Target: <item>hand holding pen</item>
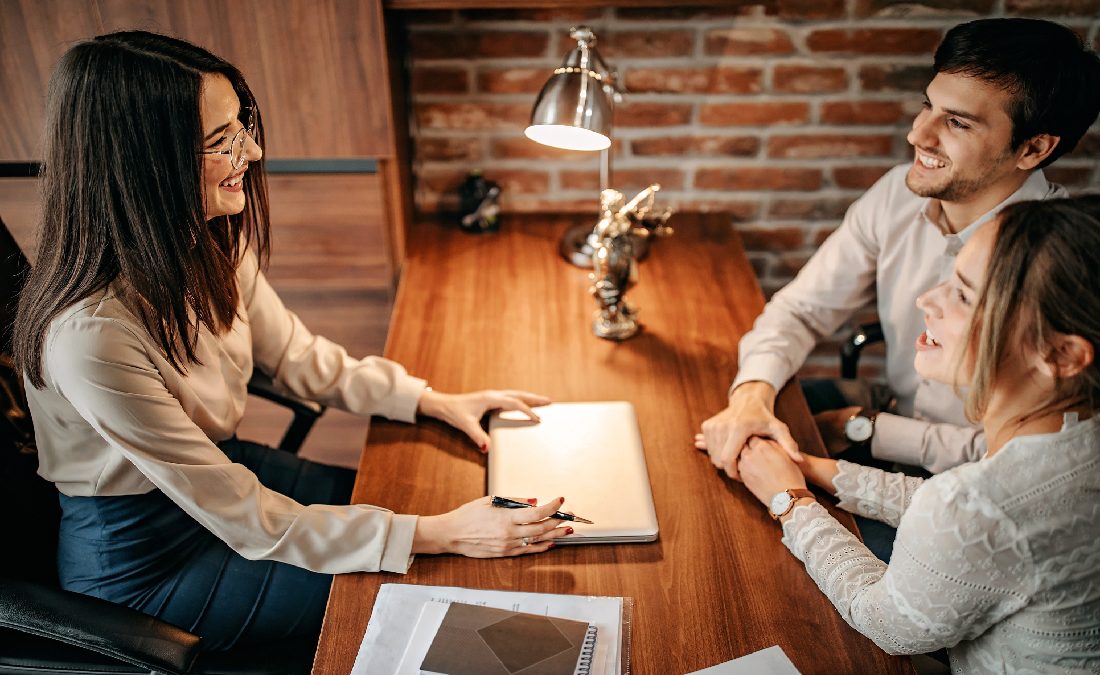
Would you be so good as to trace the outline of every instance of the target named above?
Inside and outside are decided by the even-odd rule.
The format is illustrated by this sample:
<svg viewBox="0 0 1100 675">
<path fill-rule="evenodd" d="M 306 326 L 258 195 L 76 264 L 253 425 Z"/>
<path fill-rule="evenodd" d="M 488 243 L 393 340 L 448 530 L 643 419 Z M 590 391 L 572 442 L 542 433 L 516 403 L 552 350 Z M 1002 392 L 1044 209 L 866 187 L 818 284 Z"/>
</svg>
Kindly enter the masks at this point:
<svg viewBox="0 0 1100 675">
<path fill-rule="evenodd" d="M 534 508 L 536 499 L 528 502 L 520 501 L 498 496 L 491 496 L 491 506 L 510 509 L 527 508 Z M 577 516 L 573 514 L 559 511 L 549 516 L 549 518 L 561 520 L 589 524 L 595 524 L 591 521 Z M 565 498 L 561 498 L 562 502 Z"/>
</svg>

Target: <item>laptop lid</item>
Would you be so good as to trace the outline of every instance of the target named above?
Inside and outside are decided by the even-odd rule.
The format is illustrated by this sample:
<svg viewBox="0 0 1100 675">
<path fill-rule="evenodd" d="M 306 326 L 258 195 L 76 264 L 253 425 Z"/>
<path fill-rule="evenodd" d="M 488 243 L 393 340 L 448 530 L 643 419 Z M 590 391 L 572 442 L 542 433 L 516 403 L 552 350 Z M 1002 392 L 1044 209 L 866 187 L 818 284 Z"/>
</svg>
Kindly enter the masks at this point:
<svg viewBox="0 0 1100 675">
<path fill-rule="evenodd" d="M 638 424 L 633 405 L 628 402 L 602 402 L 598 403 L 557 403 L 537 409 L 542 423 L 531 423 L 521 412 L 494 413 L 489 424 L 488 490 L 490 495 L 514 498 L 537 498 L 541 505 L 560 496 L 565 498 L 563 509 L 592 521 L 592 525 L 572 523 L 574 534 L 554 540 L 559 544 L 647 542 L 657 540 L 658 526 Z"/>
</svg>

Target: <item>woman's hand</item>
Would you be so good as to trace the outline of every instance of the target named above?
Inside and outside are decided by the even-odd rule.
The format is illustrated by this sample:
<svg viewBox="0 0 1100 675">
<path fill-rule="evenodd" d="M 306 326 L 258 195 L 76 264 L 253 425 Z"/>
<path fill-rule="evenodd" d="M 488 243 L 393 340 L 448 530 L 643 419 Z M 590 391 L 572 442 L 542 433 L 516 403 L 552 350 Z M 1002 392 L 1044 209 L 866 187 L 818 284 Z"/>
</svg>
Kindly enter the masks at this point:
<svg viewBox="0 0 1100 675">
<path fill-rule="evenodd" d="M 751 437 L 747 447 L 741 454 L 738 466 L 740 476 L 745 485 L 763 504 L 768 505 L 773 496 L 787 489 L 806 488 L 806 481 L 800 468 L 775 441 L 758 437 Z"/>
<path fill-rule="evenodd" d="M 451 512 L 439 516 L 419 516 L 413 542 L 412 553 L 454 553 L 475 558 L 505 557 L 546 551 L 553 546 L 553 539 L 573 533 L 573 528 L 566 523 L 548 517 L 560 509 L 564 498 L 555 499 L 545 505 L 527 509 L 508 509 L 491 506 L 491 498 L 487 496 L 468 503 Z"/>
<path fill-rule="evenodd" d="M 507 411 L 514 410 L 521 411 L 534 421 L 540 421 L 538 415 L 532 410 L 532 406 L 543 406 L 551 403 L 550 398 L 520 391 L 483 391 L 457 395 L 445 394 L 425 389 L 421 396 L 418 411 L 422 414 L 442 420 L 457 429 L 466 433 L 484 453 L 488 450 L 489 436 L 481 426 L 481 419 L 489 411 L 498 409 Z"/>
</svg>

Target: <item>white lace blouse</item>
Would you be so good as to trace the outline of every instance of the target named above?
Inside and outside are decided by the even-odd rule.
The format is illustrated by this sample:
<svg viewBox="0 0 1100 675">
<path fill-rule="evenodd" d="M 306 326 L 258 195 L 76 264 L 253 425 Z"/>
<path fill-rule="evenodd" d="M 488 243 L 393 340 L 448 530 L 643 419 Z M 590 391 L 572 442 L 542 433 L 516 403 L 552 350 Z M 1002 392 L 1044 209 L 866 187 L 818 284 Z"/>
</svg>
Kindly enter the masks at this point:
<svg viewBox="0 0 1100 675">
<path fill-rule="evenodd" d="M 954 468 L 925 481 L 841 461 L 834 483 L 842 508 L 898 527 L 890 566 L 882 562 L 818 503 L 798 507 L 785 525 L 783 542 L 806 566 L 808 572 L 847 622 L 891 654 L 928 653 L 947 646 L 953 673 L 1100 673 L 1100 423 L 1094 418 L 1080 423 L 1069 414 L 1060 432 L 1014 438 L 992 457 Z"/>
</svg>

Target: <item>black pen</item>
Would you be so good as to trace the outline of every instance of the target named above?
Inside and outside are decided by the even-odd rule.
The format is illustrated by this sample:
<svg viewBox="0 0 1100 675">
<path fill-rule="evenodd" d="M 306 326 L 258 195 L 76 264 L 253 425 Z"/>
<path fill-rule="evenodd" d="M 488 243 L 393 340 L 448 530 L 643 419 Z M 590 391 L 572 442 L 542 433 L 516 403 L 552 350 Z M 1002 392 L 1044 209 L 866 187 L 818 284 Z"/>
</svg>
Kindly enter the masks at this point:
<svg viewBox="0 0 1100 675">
<path fill-rule="evenodd" d="M 521 508 L 534 508 L 534 505 L 502 497 L 491 496 L 491 505 L 495 507 L 514 509 Z M 551 515 L 550 518 L 567 521 L 589 524 L 595 524 L 591 521 L 571 514 L 565 513 L 559 511 Z"/>
</svg>

